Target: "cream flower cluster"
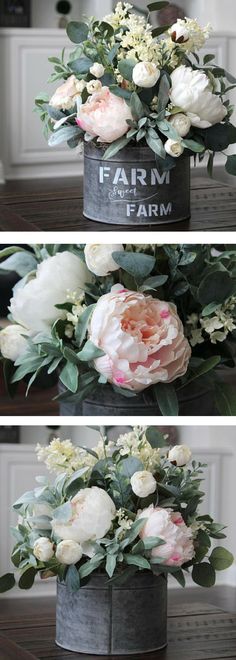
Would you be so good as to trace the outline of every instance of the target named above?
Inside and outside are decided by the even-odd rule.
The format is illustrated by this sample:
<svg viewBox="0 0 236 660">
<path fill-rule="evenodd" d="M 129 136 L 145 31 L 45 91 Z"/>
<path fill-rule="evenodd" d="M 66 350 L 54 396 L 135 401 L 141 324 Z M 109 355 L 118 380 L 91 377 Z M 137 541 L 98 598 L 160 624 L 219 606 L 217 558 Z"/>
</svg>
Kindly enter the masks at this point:
<svg viewBox="0 0 236 660">
<path fill-rule="evenodd" d="M 126 30 L 125 33 L 121 32 L 120 35 L 120 43 L 121 49 L 118 56 L 121 59 L 127 56 L 130 58 L 134 58 L 140 61 L 146 61 L 150 62 L 154 61 L 158 65 L 159 55 L 159 46 L 152 36 L 152 25 L 146 22 L 145 17 L 137 15 L 136 13 L 129 13 L 133 6 L 126 3 L 119 2 L 116 7 L 113 13 L 105 17 L 105 21 L 112 25 L 112 27 L 116 30 L 125 26 Z"/>
<path fill-rule="evenodd" d="M 121 509 L 117 510 L 116 516 L 117 520 L 119 526 L 116 533 L 118 538 L 121 539 L 125 536 L 127 531 L 130 529 L 133 523 L 133 520 L 128 517 L 127 512 L 124 508 L 119 508 Z"/>
<path fill-rule="evenodd" d="M 193 347 L 205 341 L 203 330 L 207 335 L 211 343 L 216 344 L 218 341 L 223 342 L 227 337 L 229 333 L 236 329 L 235 319 L 236 297 L 232 296 L 223 304 L 218 306 L 213 315 L 204 317 L 195 313 L 190 315 L 187 320 L 187 326 L 190 343 Z"/>
<path fill-rule="evenodd" d="M 82 449 L 73 445 L 70 439 L 62 441 L 58 438 L 55 438 L 50 444 L 49 446 L 42 446 L 37 443 L 36 450 L 39 461 L 43 461 L 50 472 L 55 472 L 58 474 L 62 472 L 67 472 L 69 476 L 75 471 L 86 466 L 91 469 L 92 469 L 97 459 Z"/>
<path fill-rule="evenodd" d="M 134 456 L 139 459 L 143 463 L 144 469 L 151 472 L 155 472 L 158 467 L 160 463 L 161 455 L 160 449 L 153 449 L 147 440 L 144 433 L 143 435 L 143 430 L 138 427 L 134 427 L 133 431 L 120 436 L 118 439 L 116 444 L 120 451 L 120 454 L 124 456 Z"/>
</svg>

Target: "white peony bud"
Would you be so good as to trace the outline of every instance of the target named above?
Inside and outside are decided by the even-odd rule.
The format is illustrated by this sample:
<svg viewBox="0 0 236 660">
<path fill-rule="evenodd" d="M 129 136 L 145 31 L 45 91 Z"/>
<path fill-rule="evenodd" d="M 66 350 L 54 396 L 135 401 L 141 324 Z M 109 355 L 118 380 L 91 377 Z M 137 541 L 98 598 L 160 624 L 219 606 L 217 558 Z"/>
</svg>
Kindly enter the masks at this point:
<svg viewBox="0 0 236 660">
<path fill-rule="evenodd" d="M 189 117 L 183 113 L 177 113 L 170 118 L 169 121 L 179 135 L 181 137 L 185 137 L 188 133 L 191 127 L 191 121 Z"/>
<path fill-rule="evenodd" d="M 191 459 L 192 454 L 190 449 L 185 445 L 176 445 L 169 451 L 168 456 L 169 461 L 175 463 L 179 467 L 181 467 L 187 464 Z"/>
<path fill-rule="evenodd" d="M 106 276 L 111 272 L 119 269 L 119 265 L 116 264 L 111 254 L 116 251 L 124 251 L 123 245 L 119 244 L 86 244 L 84 252 L 86 264 L 90 271 L 98 276 Z"/>
<path fill-rule="evenodd" d="M 176 23 L 172 25 L 169 31 L 169 33 L 173 42 L 178 43 L 183 43 L 189 40 L 190 35 L 188 30 L 185 25 L 185 23 L 183 20 L 179 19 Z"/>
<path fill-rule="evenodd" d="M 160 71 L 154 63 L 150 62 L 140 62 L 135 65 L 133 72 L 133 81 L 137 86 L 145 88 L 149 88 L 154 87 L 158 80 L 160 76 Z"/>
<path fill-rule="evenodd" d="M 95 92 L 101 91 L 102 85 L 101 81 L 96 79 L 97 80 L 92 80 L 87 83 L 87 86 L 86 84 L 88 94 L 92 95 Z"/>
<path fill-rule="evenodd" d="M 90 68 L 90 73 L 96 78 L 100 78 L 104 75 L 105 71 L 104 67 L 101 63 L 95 62 Z"/>
<path fill-rule="evenodd" d="M 20 325 L 10 325 L 3 329 L 0 333 L 0 351 L 3 357 L 10 360 L 14 362 L 25 352 L 28 346 L 27 341 L 22 335 L 29 335 L 30 333 L 25 328 Z"/>
<path fill-rule="evenodd" d="M 151 472 L 147 471 L 137 471 L 132 475 L 131 480 L 131 484 L 133 492 L 139 497 L 144 498 L 156 491 L 157 485 L 156 481 L 154 477 Z"/>
<path fill-rule="evenodd" d="M 62 540 L 58 545 L 56 551 L 56 557 L 60 563 L 68 565 L 75 564 L 81 559 L 82 555 L 82 548 L 80 544 L 72 540 Z"/>
<path fill-rule="evenodd" d="M 39 537 L 34 543 L 33 549 L 33 553 L 36 558 L 40 561 L 45 562 L 49 561 L 53 556 L 54 555 L 53 544 L 47 537 Z"/>
<path fill-rule="evenodd" d="M 180 157 L 182 154 L 184 150 L 183 144 L 182 146 L 181 143 L 172 139 L 169 139 L 165 142 L 164 147 L 167 153 L 168 154 L 175 158 Z"/>
</svg>

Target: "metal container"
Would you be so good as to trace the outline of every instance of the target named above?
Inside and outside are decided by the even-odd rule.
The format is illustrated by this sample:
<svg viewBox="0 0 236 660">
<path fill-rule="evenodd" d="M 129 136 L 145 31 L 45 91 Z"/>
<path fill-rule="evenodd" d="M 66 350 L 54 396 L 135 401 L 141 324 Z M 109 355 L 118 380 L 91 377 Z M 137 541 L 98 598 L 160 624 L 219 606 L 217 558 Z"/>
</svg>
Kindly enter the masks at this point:
<svg viewBox="0 0 236 660">
<path fill-rule="evenodd" d="M 99 655 L 120 655 L 139 654 L 154 651 L 165 647 L 167 643 L 167 578 L 163 575 L 155 576 L 151 573 L 141 572 L 134 576 L 122 586 L 109 585 L 107 575 L 94 574 L 88 584 L 76 592 L 69 591 L 64 583 L 58 582 L 57 593 L 56 643 L 61 647 L 75 652 Z"/>
<path fill-rule="evenodd" d="M 63 416 L 122 416 L 160 416 L 161 413 L 153 394 L 152 389 L 148 389 L 134 397 L 128 398 L 113 391 L 111 386 L 98 386 L 96 390 L 86 397 L 82 405 L 68 402 L 61 402 L 60 407 L 60 414 Z M 184 416 L 188 415 L 197 416 L 201 415 L 208 416 L 212 416 L 217 414 L 215 409 L 212 389 L 199 381 L 192 383 L 178 393 L 180 408 L 179 414 Z M 60 384 L 60 392 L 63 388 Z"/>
<path fill-rule="evenodd" d="M 125 147 L 113 157 L 108 160 L 103 160 L 104 148 L 98 148 L 91 143 L 86 143 L 84 157 L 84 215 L 90 219 L 111 224 L 132 225 L 150 225 L 165 224 L 182 221 L 190 218 L 190 158 L 183 156 L 176 160 L 176 167 L 169 171 L 161 173 L 158 169 L 154 152 L 147 146 L 134 145 Z"/>
</svg>

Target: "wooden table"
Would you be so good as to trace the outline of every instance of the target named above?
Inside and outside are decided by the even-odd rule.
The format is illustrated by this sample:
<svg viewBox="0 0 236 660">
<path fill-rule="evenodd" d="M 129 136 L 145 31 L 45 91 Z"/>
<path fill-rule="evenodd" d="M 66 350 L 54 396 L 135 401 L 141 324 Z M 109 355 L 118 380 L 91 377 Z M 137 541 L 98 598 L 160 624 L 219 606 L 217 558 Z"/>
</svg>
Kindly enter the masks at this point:
<svg viewBox="0 0 236 660">
<path fill-rule="evenodd" d="M 0 185 L 0 231 L 75 231 L 116 231 L 120 230 L 137 231 L 161 230 L 170 231 L 180 231 L 187 230 L 194 231 L 205 230 L 222 231 L 226 230 L 231 231 L 236 230 L 236 188 L 201 176 L 193 176 L 191 196 L 192 200 L 192 216 L 190 221 L 178 223 L 147 226 L 124 226 L 105 224 L 88 220 L 83 215 L 83 198 L 82 179 L 76 178 L 21 181 L 10 181 L 5 185 Z"/>
<path fill-rule="evenodd" d="M 162 651 L 144 655 L 132 655 L 133 660 L 221 660 L 227 658 L 232 660 L 236 658 L 236 614 L 227 613 L 210 604 L 194 602 L 189 604 L 170 605 L 168 623 L 168 647 Z M 0 602 L 0 660 L 33 660 L 37 659 L 64 660 L 98 660 L 98 656 L 71 652 L 58 648 L 54 643 L 55 631 L 55 605 L 53 599 L 40 598 L 36 603 L 32 603 L 32 608 L 24 611 L 24 603 L 19 599 L 14 601 L 15 605 L 14 613 L 6 600 Z M 129 656 L 112 656 L 124 660 Z M 100 656 L 101 660 L 107 660 L 107 656 Z M 99 624 L 99 611 L 98 613 L 98 626 Z"/>
</svg>

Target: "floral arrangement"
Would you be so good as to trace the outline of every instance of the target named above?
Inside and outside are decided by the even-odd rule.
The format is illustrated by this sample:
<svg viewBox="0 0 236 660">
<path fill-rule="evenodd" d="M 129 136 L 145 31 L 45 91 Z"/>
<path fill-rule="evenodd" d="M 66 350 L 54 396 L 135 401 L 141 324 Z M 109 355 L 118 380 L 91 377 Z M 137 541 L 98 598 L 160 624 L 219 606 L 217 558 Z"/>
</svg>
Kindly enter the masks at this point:
<svg viewBox="0 0 236 660">
<path fill-rule="evenodd" d="M 224 365 L 229 368 L 234 367 L 236 316 L 235 250 L 211 245 L 117 245 L 86 244 L 82 245 L 31 246 L 28 250 L 19 246 L 7 248 L 0 253 L 2 269 L 17 271 L 22 278 L 15 286 L 9 309 L 12 323 L 0 332 L 0 349 L 9 390 L 26 377 L 28 381 L 27 392 L 39 373 L 46 370 L 47 374 L 59 373 L 59 380 L 66 390 L 59 398 L 80 403 L 92 391 L 98 388 L 110 387 L 117 393 L 127 397 L 134 397 L 148 388 L 164 415 L 178 415 L 178 397 L 180 392 L 196 379 L 214 389 L 216 404 L 220 414 L 235 415 L 235 389 L 220 379 L 220 368 Z"/>
<path fill-rule="evenodd" d="M 181 585 L 185 586 L 185 573 L 191 572 L 193 581 L 202 586 L 210 587 L 215 584 L 216 571 L 228 568 L 233 562 L 233 555 L 220 545 L 211 550 L 211 539 L 224 539 L 223 525 L 214 522 L 210 515 L 199 515 L 198 508 L 204 496 L 200 488 L 204 465 L 191 460 L 191 452 L 188 447 L 181 445 L 166 449 L 167 437 L 162 435 L 155 427 L 137 428 L 119 437 L 116 445 L 103 436 L 94 450 L 74 446 L 70 441 L 53 440 L 49 446 L 37 446 L 36 450 L 39 460 L 45 462 L 48 469 L 57 475 L 53 486 L 47 477 L 37 476 L 38 487 L 22 495 L 13 506 L 20 517 L 17 526 L 12 530 L 16 541 L 12 554 L 12 562 L 20 573 L 19 585 L 20 589 L 30 589 L 38 572 L 44 578 L 57 575 L 60 581 L 64 581 L 70 590 L 78 590 L 94 571 L 105 572 L 110 581 L 123 581 L 138 571 L 151 571 L 155 574 L 172 574 Z M 0 579 L 0 591 L 11 589 L 15 584 L 14 573 L 8 573 Z"/>
<path fill-rule="evenodd" d="M 227 95 L 235 85 L 236 81 L 230 74 L 213 62 L 215 56 L 207 53 L 201 63 L 198 52 L 205 44 L 211 30 L 210 26 L 200 27 L 197 21 L 189 18 L 179 19 L 175 24 L 154 28 L 150 20 L 151 13 L 166 6 L 169 2 L 156 2 L 149 4 L 147 17 L 134 12 L 131 4 L 118 2 L 113 12 L 101 21 L 92 18 L 85 22 L 70 22 L 67 28 L 68 37 L 75 46 L 66 62 L 64 49 L 61 58 L 50 57 L 49 61 L 53 63 L 55 69 L 49 81 L 64 80 L 63 84 L 57 89 L 51 98 L 41 93 L 36 99 L 36 109 L 44 124 L 44 131 L 51 147 L 65 141 L 71 149 L 85 142 L 93 142 L 97 147 L 104 148 L 103 159 L 108 159 L 130 143 L 147 144 L 154 151 L 159 170 L 168 170 L 176 166 L 176 159 L 182 155 L 203 159 L 208 153 L 208 170 L 211 175 L 215 152 L 223 152 L 231 144 L 236 143 L 236 128 L 229 122 L 234 109 Z M 236 155 L 228 155 L 225 168 L 231 174 L 236 174 Z"/>
</svg>

